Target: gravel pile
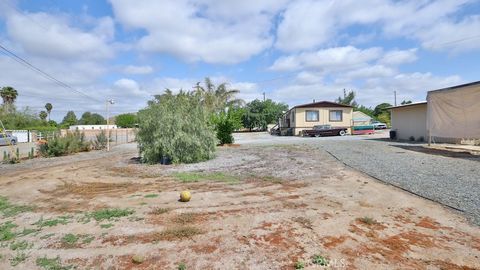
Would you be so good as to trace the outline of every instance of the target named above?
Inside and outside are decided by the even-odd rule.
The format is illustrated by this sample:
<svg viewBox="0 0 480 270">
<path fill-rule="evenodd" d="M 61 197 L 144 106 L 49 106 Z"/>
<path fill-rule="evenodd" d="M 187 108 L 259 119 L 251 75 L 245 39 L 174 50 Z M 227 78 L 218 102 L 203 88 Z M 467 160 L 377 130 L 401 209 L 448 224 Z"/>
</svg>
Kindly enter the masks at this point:
<svg viewBox="0 0 480 270">
<path fill-rule="evenodd" d="M 451 157 L 433 154 L 421 153 L 425 149 L 420 145 L 383 141 L 364 140 L 360 141 L 344 141 L 340 142 L 330 141 L 324 141 L 318 142 L 319 147 L 327 151 L 348 165 L 377 178 L 448 206 L 459 209 L 465 213 L 475 224 L 480 225 L 480 157 Z"/>
</svg>

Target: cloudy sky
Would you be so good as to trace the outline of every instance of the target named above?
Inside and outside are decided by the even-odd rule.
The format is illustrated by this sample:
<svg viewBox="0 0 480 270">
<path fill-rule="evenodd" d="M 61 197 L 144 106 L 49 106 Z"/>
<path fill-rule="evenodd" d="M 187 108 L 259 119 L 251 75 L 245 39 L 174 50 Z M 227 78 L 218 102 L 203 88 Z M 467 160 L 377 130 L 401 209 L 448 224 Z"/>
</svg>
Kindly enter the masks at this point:
<svg viewBox="0 0 480 270">
<path fill-rule="evenodd" d="M 393 90 L 397 91 L 399 100 L 423 101 L 428 90 L 479 80 L 480 61 L 480 0 L 363 0 L 300 0 L 296 1 L 276 0 L 244 0 L 240 1 L 210 0 L 164 0 L 97 0 L 73 1 L 51 0 L 0 0 L 0 44 L 72 88 L 63 87 L 0 52 L 0 86 L 11 85 L 19 91 L 18 107 L 29 106 L 38 113 L 47 101 L 54 104 L 54 119 L 60 120 L 68 109 L 80 114 L 86 110 L 104 113 L 104 99 L 113 98 L 116 102 L 112 109 L 113 113 L 132 112 L 144 107 L 152 95 L 161 93 L 166 89 L 191 89 L 194 84 L 209 75 L 215 82 L 228 82 L 232 87 L 241 90 L 240 97 L 248 101 L 262 96 L 293 105 L 318 100 L 335 100 L 345 89 L 356 91 L 358 103 L 370 106 L 383 102 L 393 103 Z M 88 96 L 83 95 L 73 90 L 79 90 Z"/>
</svg>

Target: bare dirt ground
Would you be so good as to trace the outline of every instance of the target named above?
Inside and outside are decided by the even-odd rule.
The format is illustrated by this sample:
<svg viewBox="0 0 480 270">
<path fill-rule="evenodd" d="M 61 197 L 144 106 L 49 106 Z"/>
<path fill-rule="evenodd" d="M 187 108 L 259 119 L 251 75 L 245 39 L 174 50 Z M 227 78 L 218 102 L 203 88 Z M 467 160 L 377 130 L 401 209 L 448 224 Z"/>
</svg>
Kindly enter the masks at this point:
<svg viewBox="0 0 480 270">
<path fill-rule="evenodd" d="M 439 205 L 386 185 L 343 165 L 324 151 L 299 144 L 262 146 L 252 145 L 219 148 L 217 159 L 194 165 L 150 166 L 139 164 L 133 158 L 138 154 L 135 145 L 122 145 L 107 154 L 86 153 L 68 158 L 68 163 L 61 159 L 31 161 L 31 166 L 19 166 L 3 171 L 0 177 L 0 215 L 0 269 L 65 269 L 60 267 L 74 266 L 78 269 L 177 269 L 184 265 L 189 269 L 294 269 L 296 263 L 303 262 L 305 269 L 480 269 L 480 229 L 468 223 L 464 217 Z M 178 201 L 179 192 L 186 189 L 192 191 L 192 200 L 186 204 Z M 322 266 L 323 258 L 328 259 L 328 266 Z M 54 265 L 60 268 L 45 268 Z"/>
</svg>

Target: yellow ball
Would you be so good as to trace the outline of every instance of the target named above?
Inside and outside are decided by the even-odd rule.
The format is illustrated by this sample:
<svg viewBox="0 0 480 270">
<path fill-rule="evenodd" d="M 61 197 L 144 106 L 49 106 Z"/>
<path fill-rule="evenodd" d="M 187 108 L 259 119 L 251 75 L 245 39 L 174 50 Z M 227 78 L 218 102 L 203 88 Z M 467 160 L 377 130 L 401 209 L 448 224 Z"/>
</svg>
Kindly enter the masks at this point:
<svg viewBox="0 0 480 270">
<path fill-rule="evenodd" d="M 191 198 L 191 193 L 188 191 L 182 191 L 180 194 L 180 201 L 184 202 L 188 202 Z"/>
</svg>

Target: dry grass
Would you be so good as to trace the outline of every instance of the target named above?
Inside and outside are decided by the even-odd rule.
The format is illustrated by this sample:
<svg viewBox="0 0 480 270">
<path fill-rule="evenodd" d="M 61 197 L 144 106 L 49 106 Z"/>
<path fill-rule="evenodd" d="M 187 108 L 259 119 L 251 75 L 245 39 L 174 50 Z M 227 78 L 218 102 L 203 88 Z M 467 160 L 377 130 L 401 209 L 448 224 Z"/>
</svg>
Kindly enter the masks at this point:
<svg viewBox="0 0 480 270">
<path fill-rule="evenodd" d="M 155 207 L 155 209 L 154 207 L 150 213 L 151 214 L 155 215 L 159 215 L 167 213 L 172 209 L 168 208 Z"/>
<path fill-rule="evenodd" d="M 186 213 L 182 213 L 176 216 L 172 219 L 173 222 L 178 224 L 185 225 L 193 223 L 198 220 L 199 215 L 197 213 L 193 213 L 190 212 Z"/>
<path fill-rule="evenodd" d="M 163 231 L 156 234 L 154 238 L 157 240 L 169 240 L 167 241 L 182 239 L 186 238 L 190 238 L 196 235 L 204 233 L 203 232 L 203 231 L 195 227 L 191 226 L 182 226 L 178 227 L 174 227 L 168 228 Z"/>
</svg>

